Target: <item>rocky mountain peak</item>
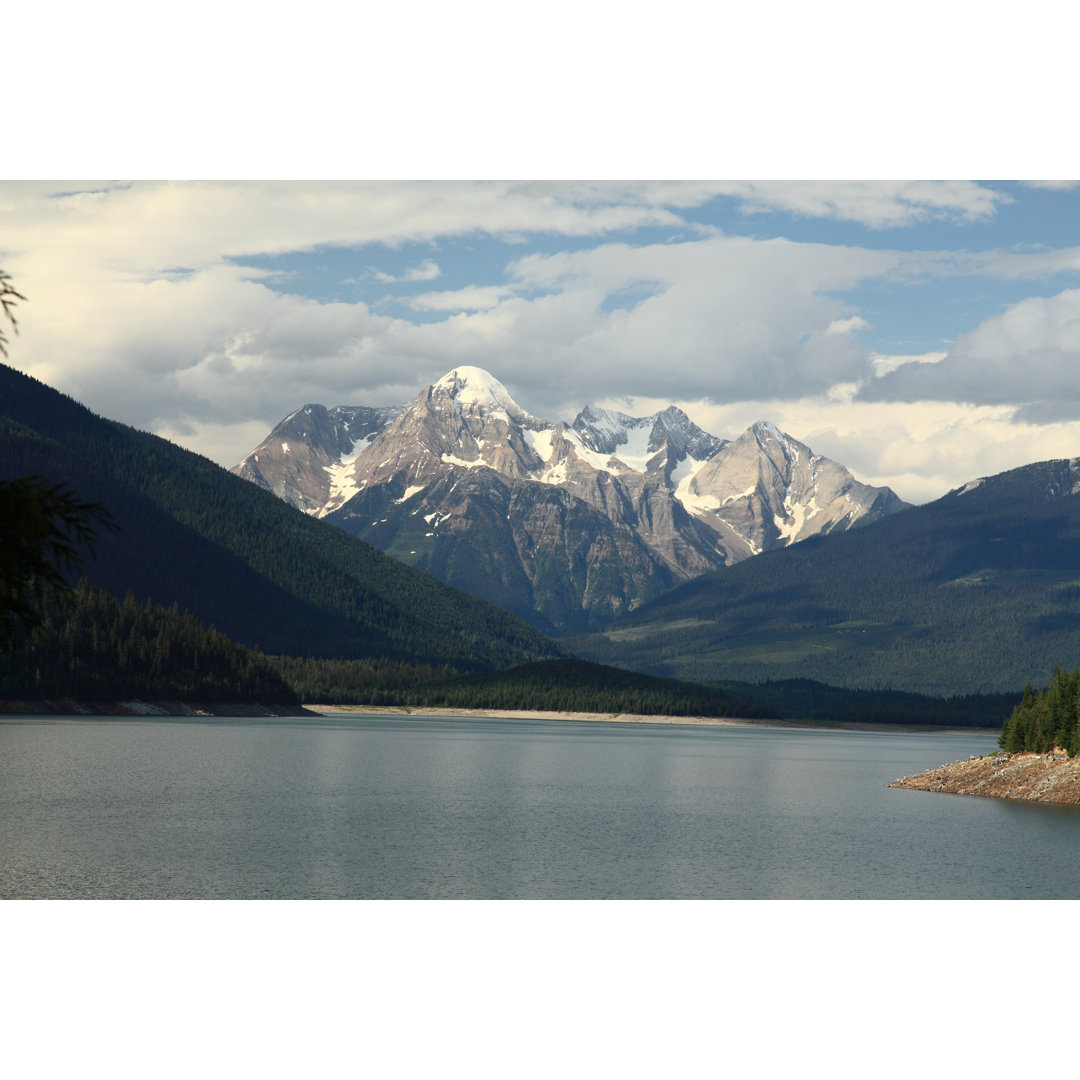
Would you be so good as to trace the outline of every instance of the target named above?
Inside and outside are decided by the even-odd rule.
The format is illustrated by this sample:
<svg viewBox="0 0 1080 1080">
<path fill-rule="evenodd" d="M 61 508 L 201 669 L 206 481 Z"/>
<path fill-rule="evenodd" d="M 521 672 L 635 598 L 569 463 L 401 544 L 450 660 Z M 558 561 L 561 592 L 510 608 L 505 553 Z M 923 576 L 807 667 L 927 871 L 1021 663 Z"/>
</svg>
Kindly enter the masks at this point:
<svg viewBox="0 0 1080 1080">
<path fill-rule="evenodd" d="M 477 415 L 515 421 L 520 424 L 536 420 L 516 403 L 504 385 L 486 370 L 472 366 L 460 366 L 450 371 L 430 387 L 424 396 L 434 408 L 452 408 L 456 415 Z"/>
<path fill-rule="evenodd" d="M 685 412 L 674 405 L 648 416 L 637 418 L 624 413 L 589 405 L 581 410 L 571 426 L 589 448 L 599 453 L 614 455 L 644 471 L 647 461 L 660 450 L 667 448 L 673 451 L 671 465 L 688 456 L 702 461 L 717 452 L 727 442 L 706 432 L 691 421 Z"/>
</svg>

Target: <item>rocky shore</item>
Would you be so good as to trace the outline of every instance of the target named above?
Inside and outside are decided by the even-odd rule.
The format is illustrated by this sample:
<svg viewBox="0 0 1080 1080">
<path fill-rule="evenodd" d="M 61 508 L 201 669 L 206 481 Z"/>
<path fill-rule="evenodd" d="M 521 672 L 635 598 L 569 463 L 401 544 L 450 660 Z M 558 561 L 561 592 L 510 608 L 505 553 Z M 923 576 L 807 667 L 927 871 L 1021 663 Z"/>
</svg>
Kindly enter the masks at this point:
<svg viewBox="0 0 1080 1080">
<path fill-rule="evenodd" d="M 1080 805 L 1080 758 L 1069 759 L 1064 753 L 1037 754 L 1033 753 L 1002 754 L 970 758 L 893 781 L 889 787 L 1068 805 Z"/>
</svg>

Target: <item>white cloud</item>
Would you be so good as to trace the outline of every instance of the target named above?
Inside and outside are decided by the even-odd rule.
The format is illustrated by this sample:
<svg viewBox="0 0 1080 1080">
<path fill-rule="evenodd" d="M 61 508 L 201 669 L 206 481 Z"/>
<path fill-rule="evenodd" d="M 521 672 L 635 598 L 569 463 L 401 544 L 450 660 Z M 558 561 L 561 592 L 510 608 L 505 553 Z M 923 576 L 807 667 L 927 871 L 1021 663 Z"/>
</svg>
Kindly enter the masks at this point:
<svg viewBox="0 0 1080 1080">
<path fill-rule="evenodd" d="M 1069 289 L 1048 298 L 1030 297 L 1008 307 L 1004 312 L 984 321 L 973 330 L 960 336 L 944 358 L 932 364 L 903 364 L 864 387 L 861 395 L 868 400 L 916 401 L 929 400 L 1020 406 L 1051 402 L 1059 407 L 1069 402 L 1080 416 L 1080 289 Z"/>
<path fill-rule="evenodd" d="M 417 310 L 436 311 L 475 311 L 491 309 L 512 294 L 512 290 L 505 286 L 471 286 L 464 289 L 424 293 L 404 299 L 405 304 Z"/>
<path fill-rule="evenodd" d="M 868 357 L 875 377 L 881 377 L 907 364 L 931 364 L 940 363 L 948 354 L 944 352 L 934 352 L 925 354 L 911 355 L 885 355 L 873 353 Z"/>
<path fill-rule="evenodd" d="M 831 334 L 845 334 L 855 332 L 861 329 L 867 328 L 871 325 L 860 316 L 854 316 L 844 319 L 835 319 L 831 321 L 826 329 L 826 333 Z"/>
<path fill-rule="evenodd" d="M 535 289 L 546 293 L 535 300 L 510 299 L 495 311 L 515 322 L 515 356 L 521 359 L 522 376 L 537 393 L 552 396 L 560 387 L 592 399 L 611 392 L 612 372 L 637 394 L 736 401 L 751 395 L 789 397 L 822 391 L 839 381 L 864 377 L 866 352 L 848 335 L 828 334 L 831 322 L 848 316 L 846 307 L 832 293 L 888 271 L 899 262 L 894 254 L 834 246 L 715 237 L 681 243 L 641 246 L 604 244 L 587 251 L 526 256 L 511 266 L 512 279 L 522 290 Z M 653 292 L 630 309 L 602 310 L 605 300 L 647 280 Z"/>
<path fill-rule="evenodd" d="M 723 193 L 753 208 L 822 215 L 884 226 L 934 218 L 984 220 L 1004 199 L 977 184 L 486 183 L 371 184 L 0 184 L 2 261 L 26 296 L 11 362 L 109 416 L 161 432 L 228 465 L 240 459 L 275 422 L 302 404 L 398 404 L 460 362 L 489 367 L 536 415 L 570 418 L 582 405 L 625 393 L 660 404 L 689 403 L 726 435 L 736 420 L 772 419 L 819 451 L 844 461 L 870 482 L 891 484 L 906 498 L 919 500 L 995 469 L 1060 454 L 1074 431 L 1067 408 L 1080 405 L 1075 364 L 1080 353 L 1080 290 L 1023 301 L 958 338 L 947 354 L 872 355 L 857 339 L 871 324 L 840 295 L 866 282 L 887 281 L 890 288 L 936 276 L 978 273 L 1016 279 L 1080 269 L 1080 249 L 910 254 L 837 245 L 753 240 L 687 227 L 679 241 L 636 245 L 605 241 L 608 230 L 681 223 L 680 212 Z M 392 318 L 359 303 L 322 303 L 267 288 L 268 272 L 233 265 L 228 256 L 309 250 L 323 244 L 403 243 L 482 233 L 504 237 L 535 233 L 594 241 L 585 249 L 526 254 L 509 264 L 502 282 L 398 298 L 415 310 L 449 315 L 434 323 Z M 444 268 L 430 258 L 396 275 L 399 281 L 435 281 Z"/>
<path fill-rule="evenodd" d="M 397 276 L 379 271 L 375 271 L 374 275 L 377 280 L 384 283 L 413 282 L 434 280 L 441 276 L 441 271 L 437 263 L 432 260 L 426 260 L 422 263 L 410 268 L 402 274 Z"/>
<path fill-rule="evenodd" d="M 1007 194 L 970 181 L 904 181 L 846 182 L 815 180 L 805 181 L 744 182 L 725 185 L 725 192 L 740 199 L 748 212 L 781 210 L 803 216 L 832 218 L 858 222 L 874 228 L 897 227 L 935 219 L 949 219 L 967 221 L 986 219 L 995 213 L 998 205 L 1013 201 Z"/>
<path fill-rule="evenodd" d="M 1032 188 L 1056 191 L 1065 191 L 1073 189 L 1080 185 L 1080 180 L 1026 180 L 1021 182 L 1024 186 Z"/>
</svg>

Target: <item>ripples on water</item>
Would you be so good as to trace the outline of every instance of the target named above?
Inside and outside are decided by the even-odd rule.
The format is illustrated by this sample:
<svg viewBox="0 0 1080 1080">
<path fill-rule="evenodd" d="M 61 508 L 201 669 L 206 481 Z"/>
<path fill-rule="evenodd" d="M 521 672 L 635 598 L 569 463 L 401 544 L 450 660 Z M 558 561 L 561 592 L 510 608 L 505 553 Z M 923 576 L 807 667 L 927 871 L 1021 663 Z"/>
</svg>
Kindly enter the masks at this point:
<svg viewBox="0 0 1080 1080">
<path fill-rule="evenodd" d="M 1080 814 L 1076 810 L 890 789 L 889 780 L 995 747 L 992 738 L 751 728 L 680 727 L 551 721 L 370 717 L 362 719 L 268 720 L 114 719 L 0 722 L 0 897 L 144 898 L 1059 898 L 1080 896 Z"/>
</svg>

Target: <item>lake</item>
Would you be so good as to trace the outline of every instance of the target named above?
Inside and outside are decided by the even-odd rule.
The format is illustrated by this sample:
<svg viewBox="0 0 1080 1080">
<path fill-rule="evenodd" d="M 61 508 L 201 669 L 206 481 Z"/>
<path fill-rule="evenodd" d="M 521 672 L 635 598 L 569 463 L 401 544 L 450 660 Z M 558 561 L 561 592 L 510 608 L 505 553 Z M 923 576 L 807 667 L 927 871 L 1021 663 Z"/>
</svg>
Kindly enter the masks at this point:
<svg viewBox="0 0 1080 1080">
<path fill-rule="evenodd" d="M 997 749 L 993 737 L 552 721 L 367 716 L 363 718 L 264 719 L 7 717 L 0 720 L 0 898 L 468 898 L 473 899 L 1080 898 L 1080 810 L 886 788 L 899 776 Z"/>
</svg>

